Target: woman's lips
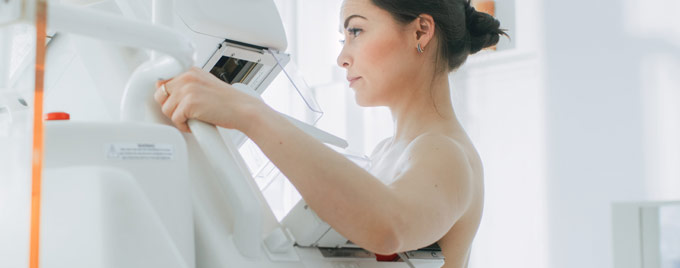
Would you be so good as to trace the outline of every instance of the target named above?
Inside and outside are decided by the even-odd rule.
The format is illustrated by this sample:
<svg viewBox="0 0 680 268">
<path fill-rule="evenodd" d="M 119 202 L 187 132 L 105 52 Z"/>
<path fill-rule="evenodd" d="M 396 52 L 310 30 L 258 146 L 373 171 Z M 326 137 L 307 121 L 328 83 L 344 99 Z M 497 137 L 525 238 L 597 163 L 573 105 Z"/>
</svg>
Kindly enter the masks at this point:
<svg viewBox="0 0 680 268">
<path fill-rule="evenodd" d="M 348 77 L 347 80 L 349 81 L 350 85 L 350 87 L 358 80 L 362 77 Z"/>
</svg>

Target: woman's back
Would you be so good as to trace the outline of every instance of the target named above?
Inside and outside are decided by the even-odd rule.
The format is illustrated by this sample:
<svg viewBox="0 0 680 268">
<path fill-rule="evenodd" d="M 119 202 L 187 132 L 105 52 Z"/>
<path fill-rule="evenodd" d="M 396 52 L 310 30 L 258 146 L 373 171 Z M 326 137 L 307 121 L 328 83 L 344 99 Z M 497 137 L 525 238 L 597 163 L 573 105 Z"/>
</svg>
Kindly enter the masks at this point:
<svg viewBox="0 0 680 268">
<path fill-rule="evenodd" d="M 465 145 L 469 160 L 473 171 L 472 180 L 474 182 L 472 190 L 473 194 L 472 201 L 464 215 L 459 219 L 445 236 L 438 242 L 446 258 L 446 262 L 444 267 L 467 267 L 472 243 L 479 227 L 481 221 L 484 203 L 484 189 L 483 168 L 480 158 L 472 144 L 466 138 Z"/>
</svg>

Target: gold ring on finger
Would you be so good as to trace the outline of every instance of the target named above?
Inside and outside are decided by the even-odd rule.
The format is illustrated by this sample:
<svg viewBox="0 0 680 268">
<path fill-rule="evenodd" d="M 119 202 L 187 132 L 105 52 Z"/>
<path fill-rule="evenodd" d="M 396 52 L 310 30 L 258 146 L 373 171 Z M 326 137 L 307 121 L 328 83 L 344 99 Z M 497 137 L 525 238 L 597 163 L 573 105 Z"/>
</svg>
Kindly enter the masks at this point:
<svg viewBox="0 0 680 268">
<path fill-rule="evenodd" d="M 166 95 L 167 98 L 169 95 L 170 95 L 167 90 L 165 84 L 162 84 L 161 87 L 162 92 Z"/>
</svg>

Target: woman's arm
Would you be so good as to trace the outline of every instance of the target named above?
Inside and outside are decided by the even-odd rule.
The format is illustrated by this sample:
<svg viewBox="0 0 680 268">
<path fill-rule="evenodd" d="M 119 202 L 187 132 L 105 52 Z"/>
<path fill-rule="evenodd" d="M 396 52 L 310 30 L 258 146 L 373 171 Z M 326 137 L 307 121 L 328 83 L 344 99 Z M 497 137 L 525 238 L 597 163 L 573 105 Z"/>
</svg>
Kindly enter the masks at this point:
<svg viewBox="0 0 680 268">
<path fill-rule="evenodd" d="M 239 129 L 254 141 L 268 157 L 294 185 L 317 215 L 348 239 L 368 250 L 378 253 L 387 254 L 423 247 L 440 239 L 462 215 L 470 203 L 470 168 L 462 150 L 456 143 L 447 138 L 434 135 L 424 135 L 412 143 L 405 153 L 410 156 L 408 164 L 396 182 L 388 186 L 340 154 L 332 150 L 297 128 L 282 116 L 260 101 L 236 90 L 205 72 L 195 69 L 167 83 L 170 98 L 166 100 L 162 93 L 156 92 L 156 100 L 163 104 L 163 111 L 181 129 L 186 130 L 186 119 L 193 118 L 224 127 Z"/>
<path fill-rule="evenodd" d="M 445 235 L 471 203 L 470 170 L 461 148 L 448 139 L 435 136 L 419 138 L 407 149 L 411 159 L 404 171 L 392 185 L 388 186 L 344 157 L 300 131 L 275 112 L 268 109 L 252 117 L 256 126 L 246 133 L 293 183 L 309 205 L 319 216 L 341 234 L 358 245 L 376 253 L 387 254 L 420 248 L 433 243 Z"/>
</svg>

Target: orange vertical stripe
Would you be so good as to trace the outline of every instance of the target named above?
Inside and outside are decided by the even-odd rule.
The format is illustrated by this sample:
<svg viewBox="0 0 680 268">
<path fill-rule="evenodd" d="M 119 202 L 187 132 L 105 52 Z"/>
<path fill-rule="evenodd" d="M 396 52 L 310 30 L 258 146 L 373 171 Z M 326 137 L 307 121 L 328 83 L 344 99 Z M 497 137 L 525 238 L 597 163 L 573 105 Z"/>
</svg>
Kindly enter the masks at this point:
<svg viewBox="0 0 680 268">
<path fill-rule="evenodd" d="M 38 0 L 36 8 L 36 54 L 35 77 L 34 111 L 33 122 L 34 130 L 33 128 L 32 181 L 31 210 L 30 242 L 29 265 L 30 268 L 39 268 L 40 217 L 41 191 L 42 166 L 44 151 L 44 129 L 42 116 L 43 112 L 44 79 L 45 63 L 46 41 L 46 25 L 47 7 L 46 0 Z"/>
</svg>

